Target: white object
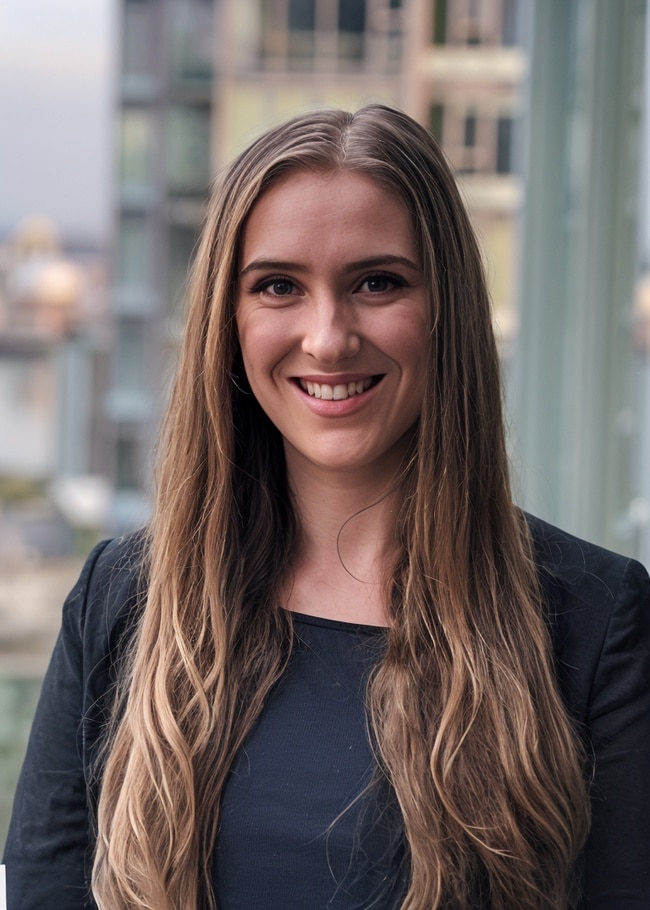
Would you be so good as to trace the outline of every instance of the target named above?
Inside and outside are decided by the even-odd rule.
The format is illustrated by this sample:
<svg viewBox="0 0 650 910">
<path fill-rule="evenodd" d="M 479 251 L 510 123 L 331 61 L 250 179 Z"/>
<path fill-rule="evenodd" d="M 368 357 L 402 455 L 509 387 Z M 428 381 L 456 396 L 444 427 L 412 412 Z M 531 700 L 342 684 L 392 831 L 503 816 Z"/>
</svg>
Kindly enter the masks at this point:
<svg viewBox="0 0 650 910">
<path fill-rule="evenodd" d="M 0 910 L 7 910 L 6 897 L 5 865 L 0 865 Z"/>
</svg>

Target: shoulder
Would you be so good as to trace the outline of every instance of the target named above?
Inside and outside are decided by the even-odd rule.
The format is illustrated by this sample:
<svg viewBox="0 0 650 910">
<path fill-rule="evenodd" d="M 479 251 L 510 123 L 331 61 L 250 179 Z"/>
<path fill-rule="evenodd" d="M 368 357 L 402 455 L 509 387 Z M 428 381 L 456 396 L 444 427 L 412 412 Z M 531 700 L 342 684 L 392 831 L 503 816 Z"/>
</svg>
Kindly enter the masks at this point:
<svg viewBox="0 0 650 910">
<path fill-rule="evenodd" d="M 592 622 L 598 618 L 607 622 L 612 609 L 618 601 L 641 602 L 648 597 L 648 574 L 645 568 L 637 561 L 576 537 L 533 516 L 526 515 L 532 539 L 534 556 L 550 620 L 552 621 L 567 610 L 587 614 Z"/>
<path fill-rule="evenodd" d="M 82 571 L 79 582 L 88 611 L 99 600 L 118 614 L 129 607 L 146 586 L 146 578 L 148 551 L 146 531 L 140 530 L 131 534 L 99 543 L 89 555 Z"/>
<path fill-rule="evenodd" d="M 527 516 L 542 593 L 561 683 L 571 709 L 583 717 L 589 700 L 606 664 L 611 672 L 617 662 L 638 658 L 646 662 L 650 648 L 650 581 L 647 571 L 639 562 L 578 538 L 532 516 Z"/>
<path fill-rule="evenodd" d="M 132 631 L 137 622 L 146 592 L 147 564 L 147 536 L 144 530 L 123 537 L 102 541 L 89 554 L 77 582 L 68 596 L 63 611 L 62 630 L 66 640 L 78 642 L 90 667 L 104 654 L 111 651 L 126 631 Z"/>
<path fill-rule="evenodd" d="M 65 656 L 64 665 L 72 667 L 79 680 L 83 724 L 81 749 L 85 769 L 89 768 L 109 716 L 116 684 L 120 677 L 129 646 L 138 627 L 146 599 L 148 554 L 147 535 L 143 530 L 129 535 L 101 542 L 89 554 L 78 581 L 64 604 L 60 642 Z"/>
<path fill-rule="evenodd" d="M 532 539 L 535 558 L 543 585 L 550 584 L 571 591 L 580 599 L 588 594 L 591 601 L 609 601 L 615 596 L 617 588 L 627 575 L 640 580 L 648 577 L 644 567 L 635 560 L 621 555 L 570 534 L 534 516 L 526 515 Z"/>
</svg>

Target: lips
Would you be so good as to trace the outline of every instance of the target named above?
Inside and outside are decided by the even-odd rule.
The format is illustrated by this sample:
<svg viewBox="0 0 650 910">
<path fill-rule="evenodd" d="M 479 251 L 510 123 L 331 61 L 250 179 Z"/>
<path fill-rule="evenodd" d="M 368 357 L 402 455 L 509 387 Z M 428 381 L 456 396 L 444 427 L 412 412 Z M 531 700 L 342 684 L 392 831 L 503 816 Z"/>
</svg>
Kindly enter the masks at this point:
<svg viewBox="0 0 650 910">
<path fill-rule="evenodd" d="M 373 377 L 369 377 L 360 380 L 331 384 L 303 379 L 297 379 L 302 390 L 310 396 L 318 399 L 340 401 L 359 395 L 371 387 L 373 383 Z"/>
</svg>

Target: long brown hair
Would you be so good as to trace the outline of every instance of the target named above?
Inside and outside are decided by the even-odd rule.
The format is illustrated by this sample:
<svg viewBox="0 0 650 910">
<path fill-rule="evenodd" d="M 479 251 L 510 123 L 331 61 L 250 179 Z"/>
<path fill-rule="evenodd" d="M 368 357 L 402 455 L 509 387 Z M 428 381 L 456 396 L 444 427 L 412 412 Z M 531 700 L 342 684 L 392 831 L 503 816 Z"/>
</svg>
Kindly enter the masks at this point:
<svg viewBox="0 0 650 910">
<path fill-rule="evenodd" d="M 177 376 L 162 436 L 155 510 L 149 533 L 148 595 L 128 659 L 107 752 L 99 808 L 93 891 L 101 910 L 205 910 L 216 906 L 209 879 L 223 786 L 233 760 L 285 666 L 291 646 L 291 621 L 277 601 L 300 532 L 288 492 L 281 438 L 249 392 L 234 323 L 234 292 L 243 223 L 262 191 L 290 169 L 355 169 L 378 181 L 404 201 L 413 221 L 430 295 L 427 386 L 413 453 L 403 477 L 403 504 L 396 531 L 401 557 L 386 582 L 391 623 L 385 652 L 368 689 L 369 718 L 377 744 L 379 772 L 389 780 L 401 809 L 410 860 L 410 886 L 401 910 L 461 909 L 488 897 L 493 910 L 537 910 L 566 907 L 566 881 L 589 824 L 579 745 L 559 696 L 526 523 L 511 501 L 505 446 L 498 361 L 479 249 L 451 172 L 430 133 L 400 112 L 372 105 L 355 113 L 324 111 L 303 115 L 267 133 L 240 155 L 215 186 L 191 281 L 188 319 Z"/>
</svg>

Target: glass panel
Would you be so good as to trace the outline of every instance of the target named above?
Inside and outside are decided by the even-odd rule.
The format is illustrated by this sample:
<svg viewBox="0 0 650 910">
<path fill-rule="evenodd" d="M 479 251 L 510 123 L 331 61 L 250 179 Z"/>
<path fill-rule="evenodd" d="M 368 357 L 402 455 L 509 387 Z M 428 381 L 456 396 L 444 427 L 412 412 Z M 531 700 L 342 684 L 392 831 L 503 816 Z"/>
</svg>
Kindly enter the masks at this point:
<svg viewBox="0 0 650 910">
<path fill-rule="evenodd" d="M 497 144 L 496 167 L 497 173 L 502 174 L 507 174 L 512 172 L 512 144 L 513 122 L 511 117 L 499 117 L 497 125 Z"/>
<path fill-rule="evenodd" d="M 169 108 L 167 116 L 166 155 L 168 188 L 171 193 L 188 194 L 205 194 L 210 180 L 210 109 L 206 106 L 174 105 Z"/>
<path fill-rule="evenodd" d="M 502 44 L 506 46 L 514 46 L 517 42 L 517 30 L 518 26 L 517 17 L 517 0 L 502 0 L 503 4 L 502 15 Z"/>
<path fill-rule="evenodd" d="M 183 225 L 170 225 L 169 234 L 168 279 L 168 304 L 170 313 L 178 310 L 182 303 L 189 266 L 196 241 L 196 232 L 193 228 Z"/>
<path fill-rule="evenodd" d="M 141 390 L 144 383 L 144 324 L 141 319 L 127 318 L 118 319 L 117 366 L 116 382 L 119 389 Z"/>
<path fill-rule="evenodd" d="M 147 285 L 150 279 L 149 260 L 150 251 L 147 220 L 144 215 L 123 213 L 120 218 L 118 234 L 118 266 L 119 284 L 127 286 L 140 286 Z"/>
<path fill-rule="evenodd" d="M 289 0 L 289 19 L 288 26 L 290 31 L 313 31 L 315 27 L 315 0 Z"/>
<path fill-rule="evenodd" d="M 314 32 L 315 24 L 315 0 L 289 0 L 288 13 L 288 56 L 291 61 L 312 60 L 315 52 Z"/>
<path fill-rule="evenodd" d="M 176 0 L 168 6 L 170 17 L 170 42 L 171 80 L 174 85 L 183 84 L 202 84 L 209 88 L 212 80 L 214 44 L 214 9 L 212 0 Z"/>
<path fill-rule="evenodd" d="M 338 14 L 339 30 L 343 32 L 362 33 L 365 31 L 366 16 L 366 4 L 365 0 L 339 0 L 338 8 L 339 12 Z"/>
<path fill-rule="evenodd" d="M 476 118 L 475 114 L 471 113 L 465 117 L 464 128 L 464 144 L 466 148 L 473 148 L 476 144 Z"/>
<path fill-rule="evenodd" d="M 121 490 L 137 490 L 140 486 L 139 480 L 138 449 L 137 442 L 132 438 L 125 436 L 120 436 L 117 440 L 117 459 L 116 482 L 117 488 Z"/>
<path fill-rule="evenodd" d="M 339 0 L 338 12 L 339 16 L 339 42 L 338 53 L 340 58 L 346 60 L 362 60 L 364 56 L 364 37 L 366 22 L 365 0 Z"/>
<path fill-rule="evenodd" d="M 136 2 L 130 1 L 123 6 L 123 38 L 122 51 L 123 55 L 122 64 L 123 73 L 128 76 L 139 76 L 152 74 L 155 69 L 155 52 L 153 10 L 150 2 Z"/>
<path fill-rule="evenodd" d="M 435 3 L 433 19 L 433 40 L 434 44 L 445 44 L 447 40 L 447 0 L 434 0 Z"/>
<path fill-rule="evenodd" d="M 442 104 L 432 104 L 430 108 L 429 119 L 429 130 L 441 145 L 443 140 L 443 130 L 444 108 Z"/>
<path fill-rule="evenodd" d="M 120 148 L 120 174 L 123 184 L 149 185 L 151 181 L 153 137 L 153 127 L 150 112 L 137 108 L 124 108 L 121 113 Z"/>
</svg>

